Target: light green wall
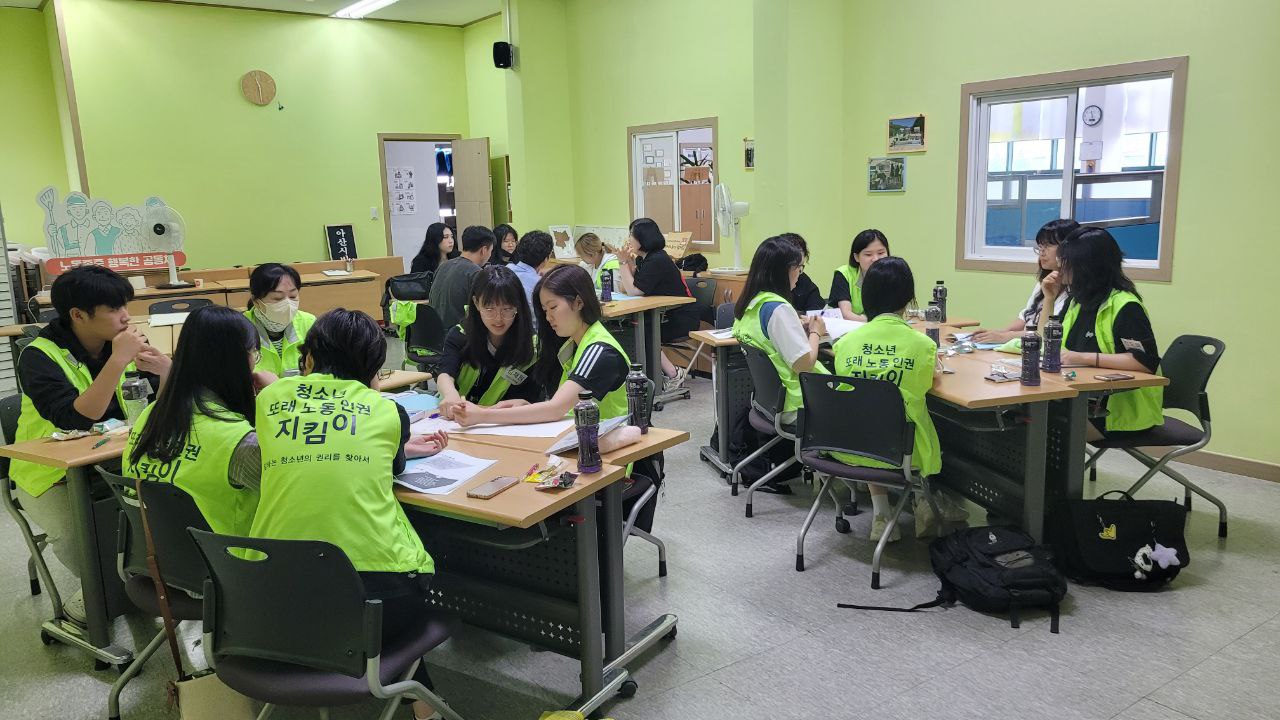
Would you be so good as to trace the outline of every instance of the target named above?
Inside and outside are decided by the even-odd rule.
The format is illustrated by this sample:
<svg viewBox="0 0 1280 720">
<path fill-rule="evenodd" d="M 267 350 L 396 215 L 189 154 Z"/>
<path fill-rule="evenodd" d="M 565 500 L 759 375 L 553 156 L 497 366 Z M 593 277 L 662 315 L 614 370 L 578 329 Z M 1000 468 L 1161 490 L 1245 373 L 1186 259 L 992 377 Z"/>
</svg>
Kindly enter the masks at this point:
<svg viewBox="0 0 1280 720">
<path fill-rule="evenodd" d="M 6 108 L 0 114 L 0 207 L 9 244 L 43 245 L 44 212 L 35 201 L 36 194 L 47 185 L 54 185 L 64 192 L 67 182 L 43 19 L 40 12 L 27 9 L 0 8 L 0 107 Z"/>
<path fill-rule="evenodd" d="M 505 39 L 505 34 L 501 16 L 496 16 L 462 28 L 465 63 L 467 112 L 469 123 L 468 137 L 488 137 L 490 141 L 490 157 L 496 157 L 509 154 L 506 83 L 510 71 L 497 68 L 492 63 L 492 43 Z"/>
<path fill-rule="evenodd" d="M 1239 0 L 1229 6 L 1186 0 L 1132 1 L 1082 0 L 1071 5 L 1072 16 L 1086 19 L 1080 27 L 1063 25 L 1062 7 L 1033 3 L 983 2 L 933 2 L 904 29 L 900 5 L 867 2 L 851 5 L 845 24 L 846 44 L 844 98 L 846 188 L 843 219 L 850 231 L 874 225 L 888 233 L 894 253 L 910 260 L 921 292 L 936 279 L 947 279 L 955 311 L 994 323 L 1009 323 L 1031 289 L 1029 276 L 954 270 L 959 98 L 961 83 L 1180 55 L 1190 56 L 1173 283 L 1140 283 L 1162 345 L 1187 332 L 1220 336 L 1229 346 L 1210 387 L 1215 429 L 1210 451 L 1280 463 L 1280 385 L 1266 374 L 1280 352 L 1280 340 L 1258 313 L 1271 311 L 1277 253 L 1262 215 L 1273 200 L 1278 186 L 1267 159 L 1280 156 L 1280 136 L 1273 132 L 1249 132 L 1247 147 L 1235 146 L 1233 127 L 1251 117 L 1263 125 L 1280 113 L 1280 86 L 1273 77 L 1280 60 L 1275 32 L 1280 26 L 1280 4 L 1270 0 Z M 865 157 L 884 153 L 885 120 L 891 115 L 918 112 L 928 113 L 928 153 L 908 156 L 906 193 L 870 196 L 865 189 Z M 835 264 L 847 255 L 847 238 L 821 245 L 811 266 Z"/>
<path fill-rule="evenodd" d="M 65 166 L 66 188 L 59 188 L 65 192 L 85 190 L 80 177 L 79 158 L 76 147 L 61 45 L 57 21 L 57 8 L 64 0 L 52 0 L 45 4 L 43 11 L 48 57 L 48 64 L 51 74 L 53 95 L 55 100 L 62 155 Z"/>
<path fill-rule="evenodd" d="M 626 129 L 630 126 L 718 116 L 718 164 L 721 178 L 730 188 L 736 200 L 754 200 L 754 178 L 742 168 L 742 139 L 754 133 L 753 28 L 752 5 L 744 0 L 693 2 L 686 0 L 651 0 L 643 3 L 591 0 L 568 0 L 569 83 L 573 90 L 575 223 L 593 225 L 626 226 L 630 220 Z M 744 219 L 744 246 L 752 230 L 753 218 Z"/>
<path fill-rule="evenodd" d="M 66 0 L 65 18 L 92 194 L 124 204 L 156 193 L 184 214 L 188 227 L 187 256 L 192 267 L 322 259 L 326 254 L 323 232 L 325 224 L 353 223 L 361 254 L 385 254 L 383 220 L 370 220 L 369 207 L 382 205 L 377 138 L 379 132 L 466 133 L 468 123 L 461 29 L 399 23 L 342 21 L 327 18 L 122 0 Z M 276 79 L 283 110 L 251 105 L 240 95 L 239 78 L 250 69 L 264 69 Z"/>
</svg>

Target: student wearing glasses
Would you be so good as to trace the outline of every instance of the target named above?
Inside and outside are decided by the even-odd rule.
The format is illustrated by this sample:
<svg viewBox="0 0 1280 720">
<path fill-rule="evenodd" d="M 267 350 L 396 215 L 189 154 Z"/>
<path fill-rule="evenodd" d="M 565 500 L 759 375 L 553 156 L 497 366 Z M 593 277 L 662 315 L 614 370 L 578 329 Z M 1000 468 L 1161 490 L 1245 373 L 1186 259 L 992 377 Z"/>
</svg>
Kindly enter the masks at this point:
<svg viewBox="0 0 1280 720">
<path fill-rule="evenodd" d="M 1044 325 L 1050 315 L 1061 317 L 1066 308 L 1067 296 L 1059 279 L 1060 263 L 1058 257 L 1059 245 L 1068 235 L 1079 227 L 1076 221 L 1068 219 L 1055 219 L 1042 226 L 1036 235 L 1034 248 L 1038 258 L 1039 275 L 1027 305 L 1010 325 L 1002 330 L 977 329 L 973 340 L 986 343 L 1005 342 L 1019 337 L 1028 324 Z"/>
<path fill-rule="evenodd" d="M 455 409 L 467 401 L 485 407 L 505 408 L 528 404 L 542 399 L 542 387 L 531 375 L 531 367 L 536 359 L 536 339 L 522 284 L 517 276 L 505 266 L 490 265 L 476 275 L 463 321 L 450 330 L 445 340 L 437 383 L 439 391 L 441 416 L 453 421 Z"/>
</svg>

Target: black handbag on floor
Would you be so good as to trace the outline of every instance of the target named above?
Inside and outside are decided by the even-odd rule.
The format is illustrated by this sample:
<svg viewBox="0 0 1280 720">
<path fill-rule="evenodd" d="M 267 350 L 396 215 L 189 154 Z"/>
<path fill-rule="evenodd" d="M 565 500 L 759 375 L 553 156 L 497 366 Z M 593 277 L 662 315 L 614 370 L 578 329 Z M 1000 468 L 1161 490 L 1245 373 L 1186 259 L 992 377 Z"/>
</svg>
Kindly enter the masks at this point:
<svg viewBox="0 0 1280 720">
<path fill-rule="evenodd" d="M 1149 591 L 1159 589 L 1171 581 L 1190 561 L 1184 534 L 1186 510 L 1176 502 L 1161 500 L 1136 500 L 1124 491 L 1111 491 L 1091 500 L 1069 500 L 1060 505 L 1053 519 L 1055 551 L 1064 574 L 1074 580 L 1124 591 Z M 1119 494 L 1121 499 L 1106 499 L 1112 494 Z"/>
</svg>

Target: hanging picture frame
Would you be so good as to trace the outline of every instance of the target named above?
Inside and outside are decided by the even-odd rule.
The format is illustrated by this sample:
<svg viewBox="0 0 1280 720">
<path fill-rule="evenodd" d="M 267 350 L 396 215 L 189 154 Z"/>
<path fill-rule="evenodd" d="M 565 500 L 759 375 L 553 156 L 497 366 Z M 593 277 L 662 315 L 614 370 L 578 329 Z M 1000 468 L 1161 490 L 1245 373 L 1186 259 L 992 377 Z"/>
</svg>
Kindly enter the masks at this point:
<svg viewBox="0 0 1280 720">
<path fill-rule="evenodd" d="M 891 117 L 887 123 L 887 153 L 901 153 L 922 152 L 927 150 L 926 117 L 923 113 L 912 116 Z"/>
</svg>

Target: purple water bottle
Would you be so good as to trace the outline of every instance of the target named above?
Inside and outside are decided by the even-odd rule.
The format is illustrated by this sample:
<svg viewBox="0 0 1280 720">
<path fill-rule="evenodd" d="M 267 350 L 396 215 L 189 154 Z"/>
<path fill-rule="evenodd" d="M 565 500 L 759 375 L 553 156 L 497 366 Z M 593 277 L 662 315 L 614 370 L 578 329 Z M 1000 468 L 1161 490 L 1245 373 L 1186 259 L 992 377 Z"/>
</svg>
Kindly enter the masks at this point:
<svg viewBox="0 0 1280 720">
<path fill-rule="evenodd" d="M 1021 384 L 1025 386 L 1037 386 L 1041 385 L 1040 368 L 1041 339 L 1034 325 L 1027 325 L 1021 339 Z"/>
<path fill-rule="evenodd" d="M 614 282 L 613 271 L 609 269 L 604 269 L 600 271 L 600 298 L 602 302 L 611 302 L 612 296 Z"/>
<path fill-rule="evenodd" d="M 653 381 L 646 376 L 641 363 L 632 363 L 626 379 L 626 388 L 630 423 L 638 427 L 642 434 L 647 434 L 650 427 L 651 415 L 651 409 L 649 405 L 649 394 Z"/>
<path fill-rule="evenodd" d="M 574 417 L 579 446 L 578 461 L 578 472 L 583 473 L 595 473 L 602 469 L 602 461 L 598 441 L 600 414 L 599 407 L 589 391 L 579 392 L 579 399 L 574 408 Z"/>
<path fill-rule="evenodd" d="M 1051 316 L 1044 328 L 1044 341 L 1042 367 L 1045 372 L 1056 373 L 1061 372 L 1061 346 L 1063 334 L 1063 328 L 1059 316 Z"/>
</svg>

